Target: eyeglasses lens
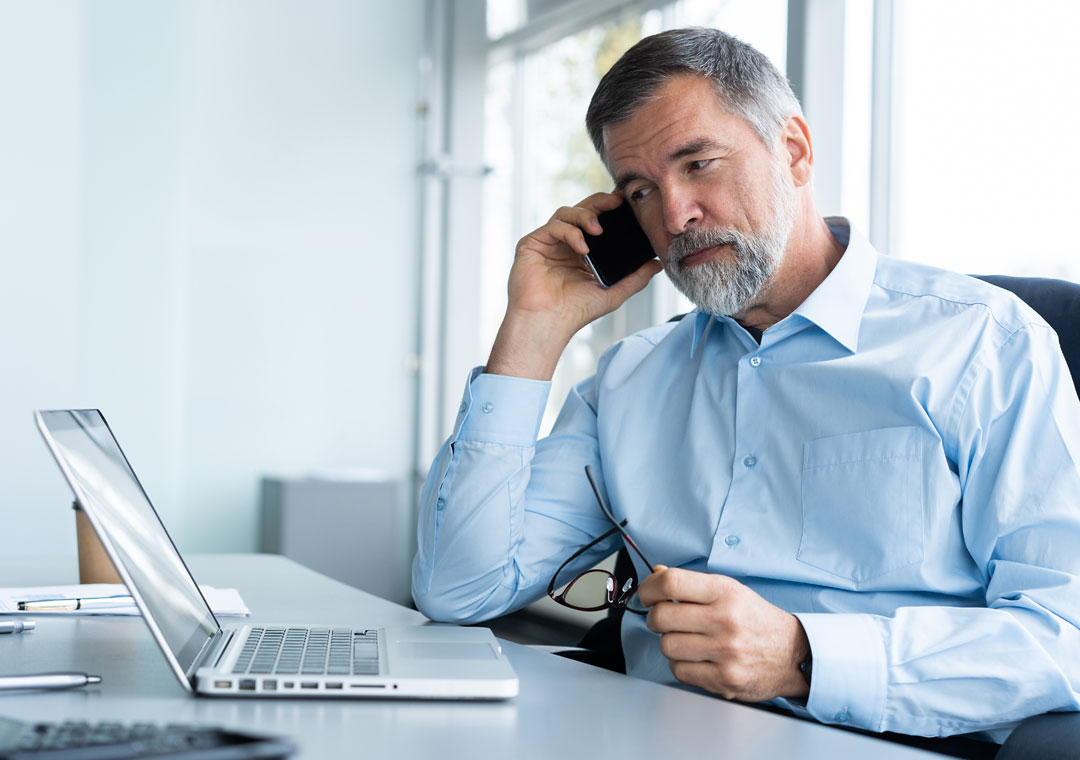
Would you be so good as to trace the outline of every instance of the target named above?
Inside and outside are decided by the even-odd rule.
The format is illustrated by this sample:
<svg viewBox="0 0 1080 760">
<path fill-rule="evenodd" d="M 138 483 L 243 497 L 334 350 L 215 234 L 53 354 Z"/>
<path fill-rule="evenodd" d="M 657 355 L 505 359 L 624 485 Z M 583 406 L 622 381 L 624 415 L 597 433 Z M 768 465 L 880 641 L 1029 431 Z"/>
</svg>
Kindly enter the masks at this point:
<svg viewBox="0 0 1080 760">
<path fill-rule="evenodd" d="M 576 578 L 566 589 L 563 597 L 566 604 L 575 608 L 585 610 L 593 610 L 602 609 L 608 605 L 614 596 L 614 579 L 608 572 L 594 569 L 584 573 Z"/>
</svg>

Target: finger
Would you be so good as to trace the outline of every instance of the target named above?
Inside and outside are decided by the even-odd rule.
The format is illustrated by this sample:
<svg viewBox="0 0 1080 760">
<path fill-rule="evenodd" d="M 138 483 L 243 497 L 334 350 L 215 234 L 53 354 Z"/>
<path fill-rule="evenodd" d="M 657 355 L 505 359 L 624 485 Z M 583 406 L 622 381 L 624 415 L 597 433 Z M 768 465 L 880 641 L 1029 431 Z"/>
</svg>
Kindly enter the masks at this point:
<svg viewBox="0 0 1080 760">
<path fill-rule="evenodd" d="M 727 630 L 732 612 L 723 601 L 709 604 L 685 602 L 662 601 L 652 605 L 646 618 L 646 626 L 652 632 L 662 634 L 677 632 L 684 633 L 713 634 Z"/>
<path fill-rule="evenodd" d="M 548 223 L 564 222 L 586 231 L 593 235 L 602 235 L 603 229 L 598 219 L 597 212 L 587 208 L 576 206 L 574 207 L 560 207 L 551 217 Z"/>
<path fill-rule="evenodd" d="M 587 254 L 589 249 L 585 241 L 583 232 L 579 227 L 565 221 L 554 218 L 526 238 L 519 245 L 519 249 L 530 239 L 541 246 L 556 246 L 560 244 L 566 244 L 571 250 L 580 255 Z M 525 245 L 526 250 L 531 246 Z"/>
<path fill-rule="evenodd" d="M 661 636 L 660 647 L 661 652 L 667 659 L 688 662 L 714 662 L 717 654 L 715 641 L 707 636 L 695 633 L 668 633 Z"/>
<path fill-rule="evenodd" d="M 670 600 L 705 604 L 715 601 L 729 592 L 738 582 L 726 576 L 686 570 L 678 568 L 665 568 L 653 573 L 644 580 L 639 588 L 638 595 L 644 605 L 651 606 L 663 600 Z"/>
<path fill-rule="evenodd" d="M 726 698 L 734 698 L 734 691 L 720 683 L 716 673 L 717 667 L 713 662 L 690 662 L 672 659 L 669 663 L 669 669 L 677 680 L 685 684 L 699 687 L 711 692 L 718 693 Z"/>
<path fill-rule="evenodd" d="M 616 208 L 623 203 L 623 195 L 616 193 L 599 192 L 591 195 L 575 205 L 589 210 L 596 214 Z"/>
<path fill-rule="evenodd" d="M 663 270 L 663 265 L 656 259 L 647 262 L 634 272 L 618 282 L 610 288 L 613 296 L 623 301 L 646 287 L 653 277 Z"/>
</svg>

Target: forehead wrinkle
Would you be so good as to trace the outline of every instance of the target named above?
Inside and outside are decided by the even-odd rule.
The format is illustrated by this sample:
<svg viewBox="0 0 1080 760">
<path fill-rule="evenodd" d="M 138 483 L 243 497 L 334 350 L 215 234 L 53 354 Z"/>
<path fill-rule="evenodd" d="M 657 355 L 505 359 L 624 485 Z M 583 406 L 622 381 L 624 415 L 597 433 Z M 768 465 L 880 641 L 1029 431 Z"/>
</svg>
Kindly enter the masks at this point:
<svg viewBox="0 0 1080 760">
<path fill-rule="evenodd" d="M 614 170 L 617 164 L 628 159 L 634 160 L 635 154 L 640 154 L 651 142 L 672 141 L 683 127 L 683 121 L 680 115 L 669 115 L 662 125 L 650 129 L 648 134 L 643 135 L 636 133 L 629 134 L 619 143 L 608 145 L 608 155 L 611 169 Z M 628 119 L 605 128 L 605 141 L 613 130 L 630 127 L 630 123 L 646 115 L 639 111 Z M 613 172 L 617 183 L 616 188 L 624 186 L 628 182 L 643 176 L 636 172 Z M 647 157 L 638 155 L 638 159 Z M 648 105 L 644 110 L 649 110 Z"/>
</svg>

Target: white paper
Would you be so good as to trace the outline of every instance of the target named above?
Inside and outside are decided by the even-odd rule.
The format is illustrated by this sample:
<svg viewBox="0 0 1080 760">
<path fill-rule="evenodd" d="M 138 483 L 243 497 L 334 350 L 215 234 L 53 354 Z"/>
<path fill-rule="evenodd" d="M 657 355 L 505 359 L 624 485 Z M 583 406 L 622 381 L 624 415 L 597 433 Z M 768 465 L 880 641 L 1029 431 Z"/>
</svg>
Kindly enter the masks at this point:
<svg viewBox="0 0 1080 760">
<path fill-rule="evenodd" d="M 53 616 L 122 615 L 129 616 L 140 615 L 124 584 L 85 584 L 79 585 L 8 588 L 0 588 L 0 615 Z M 19 611 L 17 605 L 21 601 L 41 601 L 57 599 L 106 597 L 118 596 L 115 606 L 79 610 Z M 201 585 L 199 587 L 215 615 L 230 616 L 247 616 L 252 614 L 236 589 L 222 589 Z"/>
</svg>

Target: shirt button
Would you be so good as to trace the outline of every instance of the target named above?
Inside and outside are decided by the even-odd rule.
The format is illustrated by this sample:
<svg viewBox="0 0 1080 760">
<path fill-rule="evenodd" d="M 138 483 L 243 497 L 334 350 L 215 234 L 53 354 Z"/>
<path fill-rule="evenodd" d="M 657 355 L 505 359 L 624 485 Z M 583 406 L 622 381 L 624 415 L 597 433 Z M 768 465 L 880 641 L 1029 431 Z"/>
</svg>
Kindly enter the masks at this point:
<svg viewBox="0 0 1080 760">
<path fill-rule="evenodd" d="M 490 401 L 484 403 L 481 408 L 485 414 L 492 412 L 494 408 L 494 404 Z"/>
<path fill-rule="evenodd" d="M 745 467 L 750 468 L 755 467 L 757 459 L 753 455 L 749 455 L 744 458 L 743 463 Z"/>
<path fill-rule="evenodd" d="M 459 413 L 463 413 L 465 412 L 467 407 L 465 403 L 461 403 L 459 407 Z"/>
<path fill-rule="evenodd" d="M 436 505 L 438 510 L 443 510 L 445 506 L 445 499 L 441 497 L 437 499 Z"/>
<path fill-rule="evenodd" d="M 740 538 L 735 535 L 729 535 L 724 539 L 726 546 L 733 547 L 740 542 Z"/>
<path fill-rule="evenodd" d="M 835 717 L 835 721 L 842 723 L 846 722 L 849 718 L 849 714 L 845 706 Z"/>
<path fill-rule="evenodd" d="M 749 363 L 751 367 L 759 367 L 761 364 L 761 357 L 755 356 L 750 358 Z"/>
</svg>

